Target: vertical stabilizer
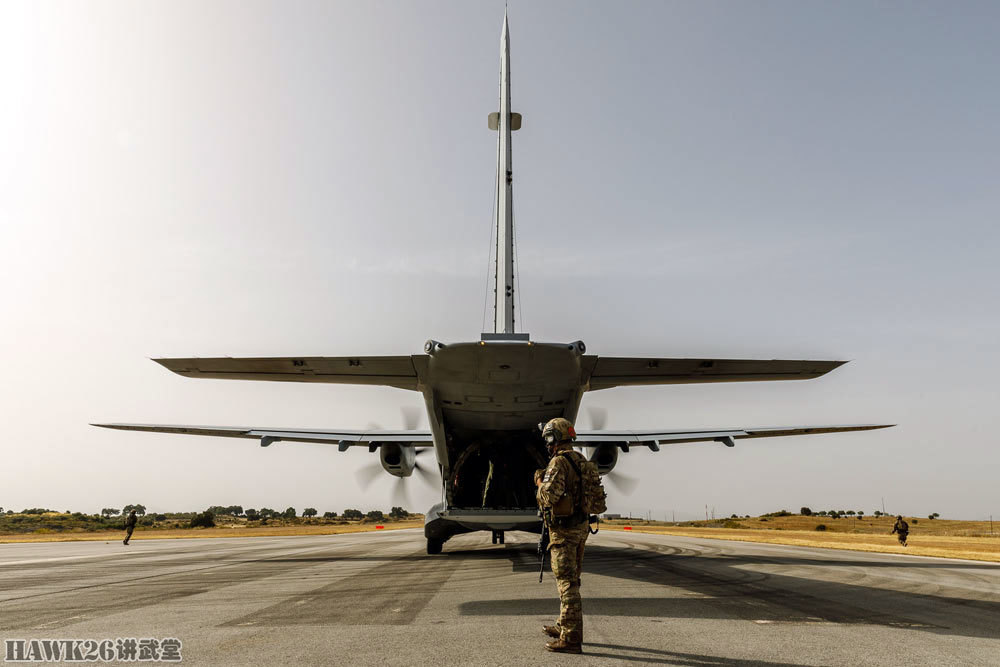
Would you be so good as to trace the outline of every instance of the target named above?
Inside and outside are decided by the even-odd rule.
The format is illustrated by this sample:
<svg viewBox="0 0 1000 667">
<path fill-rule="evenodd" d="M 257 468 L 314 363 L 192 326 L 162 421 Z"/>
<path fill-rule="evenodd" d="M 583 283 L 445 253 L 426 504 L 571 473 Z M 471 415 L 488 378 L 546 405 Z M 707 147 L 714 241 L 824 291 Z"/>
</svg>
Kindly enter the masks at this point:
<svg viewBox="0 0 1000 667">
<path fill-rule="evenodd" d="M 515 287 L 512 191 L 511 131 L 521 128 L 521 116 L 510 112 L 510 83 L 509 38 L 507 17 L 505 13 L 502 35 L 499 92 L 499 112 L 489 114 L 489 128 L 498 131 L 498 154 L 496 196 L 496 240 L 494 334 L 515 334 L 514 291 Z"/>
</svg>

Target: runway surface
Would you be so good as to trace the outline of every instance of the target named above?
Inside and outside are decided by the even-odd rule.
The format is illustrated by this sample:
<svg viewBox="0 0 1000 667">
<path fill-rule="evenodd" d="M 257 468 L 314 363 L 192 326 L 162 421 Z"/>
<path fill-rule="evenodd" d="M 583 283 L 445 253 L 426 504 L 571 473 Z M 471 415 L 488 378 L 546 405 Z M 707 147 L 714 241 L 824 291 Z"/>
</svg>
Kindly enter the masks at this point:
<svg viewBox="0 0 1000 667">
<path fill-rule="evenodd" d="M 559 609 L 551 571 L 540 586 L 532 534 L 508 533 L 506 545 L 492 546 L 488 532 L 462 536 L 447 542 L 443 555 L 427 556 L 421 531 L 409 530 L 332 536 L 229 539 L 134 540 L 131 546 L 99 542 L 0 545 L 0 639 L 174 637 L 182 639 L 184 664 L 506 665 L 545 664 L 794 665 L 1000 665 L 1000 565 L 984 563 L 603 531 L 588 543 L 584 569 L 585 656 L 564 656 L 545 652 L 541 624 L 553 621 Z"/>
</svg>

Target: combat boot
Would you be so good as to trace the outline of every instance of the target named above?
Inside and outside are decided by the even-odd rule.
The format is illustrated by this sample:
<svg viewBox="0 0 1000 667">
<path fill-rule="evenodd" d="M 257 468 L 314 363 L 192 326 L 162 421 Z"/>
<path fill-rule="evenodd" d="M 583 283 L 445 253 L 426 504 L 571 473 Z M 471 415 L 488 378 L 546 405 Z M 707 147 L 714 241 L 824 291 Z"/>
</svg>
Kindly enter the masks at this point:
<svg viewBox="0 0 1000 667">
<path fill-rule="evenodd" d="M 546 644 L 546 649 L 553 652 L 565 653 L 582 654 L 582 643 L 571 643 L 562 639 L 557 639 Z"/>
<path fill-rule="evenodd" d="M 561 635 L 560 629 L 557 623 L 556 625 L 547 626 L 543 626 L 543 633 L 553 638 L 558 639 Z"/>
</svg>

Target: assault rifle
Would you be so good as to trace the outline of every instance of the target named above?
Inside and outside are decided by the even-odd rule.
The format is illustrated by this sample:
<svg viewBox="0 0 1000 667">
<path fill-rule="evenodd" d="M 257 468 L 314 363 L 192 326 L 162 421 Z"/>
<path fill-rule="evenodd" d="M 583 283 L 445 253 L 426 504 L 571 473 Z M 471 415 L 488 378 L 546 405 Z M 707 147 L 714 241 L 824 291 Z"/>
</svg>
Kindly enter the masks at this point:
<svg viewBox="0 0 1000 667">
<path fill-rule="evenodd" d="M 542 583 L 543 578 L 545 558 L 545 554 L 548 549 L 550 538 L 549 532 L 547 524 L 543 519 L 542 529 L 537 547 L 537 552 L 540 560 L 539 583 Z"/>
</svg>

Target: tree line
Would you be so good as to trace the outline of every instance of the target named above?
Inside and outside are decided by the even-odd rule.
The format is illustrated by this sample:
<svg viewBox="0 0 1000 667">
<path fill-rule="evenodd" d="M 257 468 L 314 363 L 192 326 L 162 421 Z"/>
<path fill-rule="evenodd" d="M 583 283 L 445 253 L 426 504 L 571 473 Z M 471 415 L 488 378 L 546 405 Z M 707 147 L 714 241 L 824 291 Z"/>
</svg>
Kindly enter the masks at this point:
<svg viewBox="0 0 1000 667">
<path fill-rule="evenodd" d="M 302 510 L 301 515 L 293 506 L 280 511 L 265 507 L 259 509 L 249 508 L 245 509 L 237 504 L 232 506 L 210 506 L 203 512 L 194 514 L 210 514 L 214 516 L 223 516 L 242 517 L 251 520 L 274 519 L 284 518 L 289 519 L 298 517 L 309 518 L 318 516 L 317 508 L 308 507 Z M 331 519 L 360 520 L 366 518 L 374 520 L 383 520 L 387 515 L 380 510 L 374 510 L 367 512 L 349 508 L 339 514 L 334 511 L 325 511 L 322 518 Z M 139 517 L 147 515 L 147 506 L 140 504 L 130 504 L 120 508 L 103 508 L 100 512 L 101 517 L 108 519 L 118 516 L 127 516 L 133 509 Z M 403 519 L 412 515 L 400 506 L 393 506 L 387 516 L 394 519 Z M 39 515 L 55 512 L 46 508 L 27 508 L 18 513 L 26 515 Z M 155 515 L 156 520 L 164 520 L 170 517 L 166 514 L 159 513 Z M 0 508 L 0 514 L 16 514 L 13 510 Z M 65 514 L 85 516 L 81 513 L 71 513 L 68 509 Z M 176 515 L 190 516 L 190 513 L 172 513 Z"/>
<path fill-rule="evenodd" d="M 800 514 L 804 516 L 827 516 L 835 518 L 840 518 L 844 516 L 857 516 L 857 518 L 864 518 L 865 512 L 861 510 L 827 510 L 814 512 L 808 507 L 801 507 Z M 875 510 L 870 514 L 877 518 L 884 516 L 894 516 L 888 513 L 884 513 L 880 510 Z M 934 512 L 928 515 L 928 519 L 933 520 L 940 517 L 939 513 Z M 780 513 L 774 513 L 775 516 L 780 516 Z"/>
</svg>

